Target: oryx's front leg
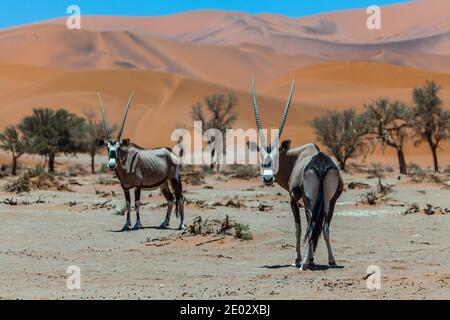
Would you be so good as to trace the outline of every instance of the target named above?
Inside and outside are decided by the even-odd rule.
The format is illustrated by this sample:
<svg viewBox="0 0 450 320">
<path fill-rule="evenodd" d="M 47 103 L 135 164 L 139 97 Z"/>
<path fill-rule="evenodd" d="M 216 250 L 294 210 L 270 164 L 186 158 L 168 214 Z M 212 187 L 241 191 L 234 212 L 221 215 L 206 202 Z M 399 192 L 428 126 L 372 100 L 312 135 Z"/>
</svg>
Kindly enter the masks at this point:
<svg viewBox="0 0 450 320">
<path fill-rule="evenodd" d="M 135 226 L 134 225 L 133 230 L 137 230 L 141 228 L 142 228 L 142 226 L 140 218 L 140 202 L 141 192 L 141 188 L 137 187 L 136 189 L 135 187 L 135 202 L 136 218 L 137 218 Z"/>
<path fill-rule="evenodd" d="M 294 217 L 296 232 L 295 231 L 296 239 L 296 250 L 295 259 L 293 263 L 292 262 L 292 266 L 299 267 L 301 266 L 301 232 L 302 234 L 301 225 L 299 207 L 297 202 L 295 198 L 291 197 L 290 202 L 291 207 Z"/>
<path fill-rule="evenodd" d="M 122 231 L 126 231 L 130 229 L 131 225 L 130 212 L 131 214 L 131 198 L 129 190 L 124 190 L 126 202 L 127 218 L 126 223 L 122 229 Z"/>
</svg>

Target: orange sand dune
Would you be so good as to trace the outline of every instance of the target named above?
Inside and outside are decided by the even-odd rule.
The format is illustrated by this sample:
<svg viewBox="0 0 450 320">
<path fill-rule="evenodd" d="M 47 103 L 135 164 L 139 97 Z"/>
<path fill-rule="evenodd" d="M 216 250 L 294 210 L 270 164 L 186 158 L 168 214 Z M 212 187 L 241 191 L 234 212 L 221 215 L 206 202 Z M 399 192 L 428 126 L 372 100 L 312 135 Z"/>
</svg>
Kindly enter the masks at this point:
<svg viewBox="0 0 450 320">
<path fill-rule="evenodd" d="M 424 0 L 382 8 L 382 30 L 368 30 L 366 26 L 367 13 L 363 10 L 349 10 L 296 19 L 271 14 L 251 15 L 239 12 L 217 11 L 197 11 L 159 17 L 132 17 L 82 16 L 82 30 L 72 31 L 65 29 L 65 19 L 51 20 L 36 24 L 0 31 L 0 63 L 29 64 L 77 70 L 84 69 L 139 69 L 169 72 L 237 88 L 244 87 L 244 80 L 252 74 L 271 81 L 291 69 L 312 65 L 328 60 L 346 60 L 373 61 L 405 66 L 437 72 L 450 72 L 450 1 Z"/>
<path fill-rule="evenodd" d="M 440 95 L 446 106 L 450 107 L 450 75 L 430 72 L 403 67 L 376 63 L 358 62 L 335 62 L 297 69 L 275 80 L 270 84 L 261 87 L 259 91 L 271 96 L 278 97 L 282 99 L 286 97 L 289 86 L 293 78 L 297 79 L 297 87 L 295 99 L 302 104 L 317 105 L 327 109 L 357 108 L 361 110 L 366 102 L 381 97 L 386 97 L 393 100 L 400 100 L 410 103 L 412 99 L 412 87 L 421 85 L 427 80 L 436 80 L 442 87 Z"/>
<path fill-rule="evenodd" d="M 446 0 L 421 0 L 397 5 L 383 6 L 381 11 L 382 25 L 382 30 L 369 30 L 366 25 L 368 15 L 365 9 L 351 10 L 327 13 L 296 19 L 274 14 L 267 14 L 251 15 L 240 12 L 228 11 L 192 11 L 167 16 L 134 18 L 120 17 L 83 17 L 83 29 L 99 31 L 111 31 L 124 30 L 174 38 L 183 41 L 216 45 L 221 44 L 232 44 L 249 42 L 261 44 L 271 42 L 271 47 L 287 50 L 286 45 L 291 44 L 290 48 L 300 48 L 299 44 L 294 44 L 292 40 L 307 39 L 315 39 L 324 42 L 348 44 L 359 44 L 397 42 L 401 42 L 442 35 L 450 31 L 450 3 Z M 57 19 L 45 23 L 63 24 L 65 20 Z"/>
<path fill-rule="evenodd" d="M 210 46 L 194 44 L 182 43 L 146 35 L 134 34 L 122 31 L 98 32 L 81 30 L 69 31 L 63 26 L 49 25 L 39 25 L 20 28 L 0 32 L 0 62 L 4 63 L 25 64 L 75 70 L 86 69 L 136 69 L 169 72 L 239 88 L 253 74 L 267 81 L 279 76 L 293 68 L 318 63 L 320 59 L 302 55 L 291 55 L 279 54 L 265 47 L 243 45 L 239 47 L 223 46 Z"/>
</svg>

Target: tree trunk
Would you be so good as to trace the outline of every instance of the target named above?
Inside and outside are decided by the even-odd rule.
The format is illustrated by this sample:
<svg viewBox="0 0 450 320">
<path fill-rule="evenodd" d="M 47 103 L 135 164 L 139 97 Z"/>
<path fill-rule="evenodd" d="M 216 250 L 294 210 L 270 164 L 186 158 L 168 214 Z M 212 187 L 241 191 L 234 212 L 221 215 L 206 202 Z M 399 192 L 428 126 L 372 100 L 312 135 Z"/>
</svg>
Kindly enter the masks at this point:
<svg viewBox="0 0 450 320">
<path fill-rule="evenodd" d="M 15 156 L 13 156 L 12 161 L 12 175 L 14 176 L 18 175 L 17 174 L 18 158 Z"/>
<path fill-rule="evenodd" d="M 346 160 L 338 160 L 341 168 L 341 170 L 345 172 L 346 168 Z"/>
<path fill-rule="evenodd" d="M 55 168 L 54 164 L 55 160 L 55 155 L 54 153 L 50 153 L 48 156 L 48 172 L 53 173 L 55 172 Z"/>
<path fill-rule="evenodd" d="M 407 174 L 407 168 L 404 154 L 403 147 L 402 145 L 401 145 L 397 147 L 397 152 L 399 164 L 400 172 L 400 174 Z"/>
<path fill-rule="evenodd" d="M 434 170 L 437 174 L 439 172 L 439 168 L 437 154 L 437 146 L 431 146 L 432 154 L 433 158 Z"/>
<path fill-rule="evenodd" d="M 93 154 L 91 154 L 91 173 L 94 174 L 95 174 L 95 153 Z"/>
</svg>

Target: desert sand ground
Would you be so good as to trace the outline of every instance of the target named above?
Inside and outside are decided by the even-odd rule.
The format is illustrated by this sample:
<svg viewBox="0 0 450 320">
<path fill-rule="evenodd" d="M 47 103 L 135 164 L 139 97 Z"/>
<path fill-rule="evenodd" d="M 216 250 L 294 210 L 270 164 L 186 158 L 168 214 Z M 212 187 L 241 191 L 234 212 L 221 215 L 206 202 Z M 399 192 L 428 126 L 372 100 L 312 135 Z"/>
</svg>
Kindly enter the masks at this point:
<svg viewBox="0 0 450 320">
<path fill-rule="evenodd" d="M 339 268 L 328 269 L 325 244 L 321 238 L 315 260 L 317 267 L 313 270 L 301 271 L 291 265 L 294 255 L 294 226 L 286 192 L 279 187 L 263 187 L 258 179 L 240 180 L 216 175 L 207 177 L 203 184 L 196 186 L 185 184 L 185 195 L 189 202 L 186 208 L 187 225 L 197 216 L 208 219 L 229 217 L 250 226 L 254 240 L 244 241 L 227 235 L 223 240 L 203 244 L 210 240 L 217 240 L 217 236 L 181 236 L 176 219 L 172 217 L 171 229 L 163 230 L 157 228 L 164 218 L 165 210 L 159 191 L 144 192 L 142 214 L 144 230 L 117 233 L 126 220 L 112 208 L 123 206 L 123 196 L 119 185 L 100 185 L 98 175 L 62 179 L 63 184 L 72 179 L 71 192 L 37 191 L 18 195 L 4 192 L 0 193 L 0 200 L 15 198 L 19 204 L 15 206 L 0 203 L 0 222 L 2 233 L 0 244 L 0 298 L 5 299 L 211 299 L 348 299 L 448 299 L 450 295 L 449 214 L 436 213 L 430 216 L 420 213 L 402 215 L 410 203 L 417 202 L 422 208 L 428 203 L 444 208 L 450 207 L 449 192 L 442 183 L 414 183 L 407 176 L 398 181 L 395 173 L 388 174 L 384 182 L 395 185 L 386 203 L 375 206 L 356 204 L 366 189 L 350 190 L 347 186 L 350 181 L 367 182 L 373 190 L 377 183 L 376 179 L 368 179 L 366 174 L 345 175 L 346 189 L 337 204 L 331 232 L 332 245 Z M 66 268 L 74 264 L 81 268 L 81 290 L 71 291 L 66 288 Z M 369 264 L 381 267 L 381 290 L 368 290 L 365 279 Z M 238 208 L 213 205 L 214 202 L 226 203 L 230 199 L 245 206 Z M 270 206 L 266 211 L 258 211 L 259 204 Z M 3 178 L 0 183 L 2 187 L 12 178 Z M 45 203 L 25 204 L 40 199 Z M 103 179 L 111 179 L 110 173 L 102 175 Z M 302 212 L 302 224 L 305 231 L 305 218 Z"/>
</svg>

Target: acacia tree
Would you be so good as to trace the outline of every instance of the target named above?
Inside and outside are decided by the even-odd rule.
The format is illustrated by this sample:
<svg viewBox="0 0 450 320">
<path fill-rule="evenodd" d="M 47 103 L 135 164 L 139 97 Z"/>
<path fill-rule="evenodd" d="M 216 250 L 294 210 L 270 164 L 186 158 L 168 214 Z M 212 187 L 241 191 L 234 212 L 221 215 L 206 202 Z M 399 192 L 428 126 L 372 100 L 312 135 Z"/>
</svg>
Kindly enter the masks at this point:
<svg viewBox="0 0 450 320">
<path fill-rule="evenodd" d="M 11 153 L 12 157 L 12 175 L 17 175 L 18 160 L 25 152 L 25 145 L 20 136 L 20 134 L 15 126 L 11 126 L 6 128 L 0 135 L 0 148 L 7 152 Z"/>
<path fill-rule="evenodd" d="M 365 146 L 363 132 L 364 134 L 364 127 L 362 117 L 358 115 L 354 109 L 348 109 L 341 111 L 331 111 L 320 117 L 313 120 L 312 125 L 320 143 L 326 146 L 330 153 L 336 158 L 340 165 L 341 169 L 345 171 L 348 159 L 356 157 L 363 151 Z"/>
<path fill-rule="evenodd" d="M 405 103 L 398 101 L 391 102 L 386 98 L 380 98 L 365 105 L 366 110 L 362 117 L 363 117 L 365 124 L 365 134 L 373 141 L 373 145 L 380 143 L 383 149 L 385 145 L 396 149 L 399 165 L 400 174 L 407 174 L 407 167 L 404 152 L 404 147 L 407 137 L 407 129 L 410 125 L 410 109 Z"/>
<path fill-rule="evenodd" d="M 70 113 L 64 109 L 60 109 L 56 111 L 46 108 L 41 108 L 37 109 L 33 109 L 32 115 L 25 117 L 18 126 L 26 142 L 26 152 L 32 154 L 37 154 L 48 158 L 48 172 L 55 172 L 55 158 L 58 153 L 70 154 L 74 154 L 83 150 L 83 143 L 85 132 L 85 126 L 84 119 Z"/>
<path fill-rule="evenodd" d="M 442 101 L 438 95 L 440 88 L 434 81 L 428 81 L 421 87 L 417 87 L 413 89 L 413 97 L 414 105 L 412 111 L 412 122 L 416 140 L 415 143 L 417 145 L 423 142 L 427 142 L 431 150 L 433 158 L 434 171 L 438 172 L 439 168 L 437 152 L 440 142 L 450 137 L 450 111 L 444 110 L 442 106 Z"/>
<path fill-rule="evenodd" d="M 200 102 L 198 102 L 192 107 L 191 116 L 194 121 L 201 121 L 203 124 L 203 130 L 216 129 L 220 131 L 224 139 L 224 145 L 225 143 L 225 136 L 226 130 L 230 128 L 235 122 L 237 120 L 238 114 L 233 111 L 238 102 L 238 98 L 233 94 L 223 95 L 225 94 L 217 94 L 205 97 L 204 101 L 206 105 L 206 112 Z M 214 159 L 216 148 L 212 148 L 211 151 L 211 158 Z M 211 137 L 209 143 L 215 142 L 216 137 Z M 217 161 L 216 166 L 218 172 L 219 170 L 219 164 Z M 214 163 L 211 164 L 211 170 L 214 166 Z"/>
<path fill-rule="evenodd" d="M 97 119 L 97 115 L 93 110 L 83 111 L 86 123 L 86 129 L 84 138 L 83 147 L 89 155 L 91 159 L 91 173 L 95 175 L 95 157 L 101 148 L 98 144 L 96 140 L 106 140 L 105 133 L 103 127 L 102 121 Z M 117 125 L 111 125 L 107 124 L 108 128 L 108 133 L 109 131 L 112 136 L 117 129 Z"/>
</svg>

